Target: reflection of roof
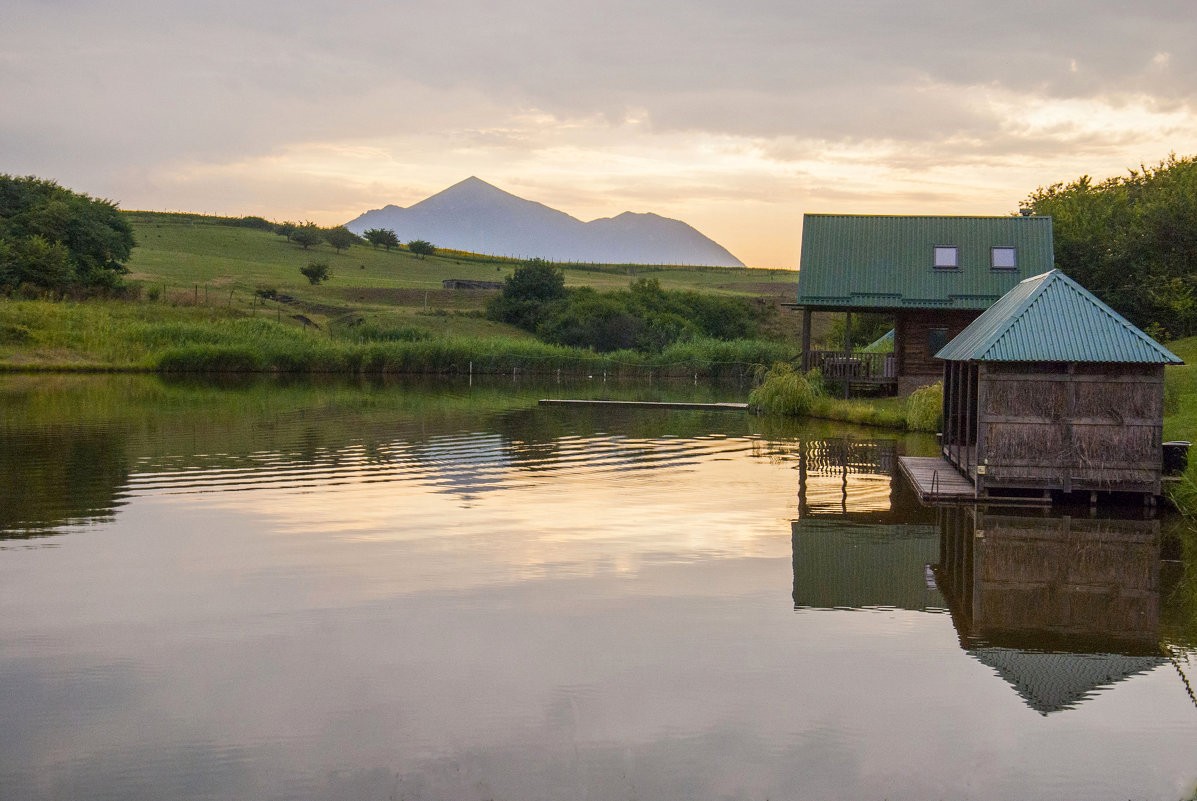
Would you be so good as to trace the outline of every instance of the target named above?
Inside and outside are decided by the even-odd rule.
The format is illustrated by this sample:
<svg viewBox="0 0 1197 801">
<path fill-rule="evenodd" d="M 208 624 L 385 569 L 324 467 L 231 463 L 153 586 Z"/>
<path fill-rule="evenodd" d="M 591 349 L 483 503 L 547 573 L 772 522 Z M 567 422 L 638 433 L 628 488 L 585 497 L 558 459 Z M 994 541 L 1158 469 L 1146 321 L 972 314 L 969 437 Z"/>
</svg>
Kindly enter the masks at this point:
<svg viewBox="0 0 1197 801">
<path fill-rule="evenodd" d="M 1000 647 L 980 647 L 968 650 L 972 656 L 989 667 L 1010 684 L 1029 706 L 1044 715 L 1075 707 L 1101 689 L 1163 664 L 1165 660 L 1161 656 L 1128 655 L 1108 653 L 1065 653 L 1039 652 Z"/>
<path fill-rule="evenodd" d="M 899 525 L 859 524 L 836 518 L 809 518 L 792 522 L 794 585 L 793 597 L 796 607 L 831 608 L 897 608 L 919 611 L 946 609 L 946 604 L 941 594 L 927 579 L 926 566 L 938 561 L 939 529 L 929 525 Z"/>
<path fill-rule="evenodd" d="M 1051 268 L 1053 261 L 1051 217 L 907 216 L 804 214 L 797 305 L 816 307 L 985 309 L 1024 277 Z M 933 249 L 946 246 L 958 248 L 958 269 L 933 268 Z M 992 269 L 992 247 L 1015 248 L 1017 264 L 1015 269 Z"/>
<path fill-rule="evenodd" d="M 937 358 L 953 361 L 1046 361 L 1181 364 L 1177 357 L 1059 270 L 1053 270 L 1020 282 L 936 354 Z"/>
</svg>

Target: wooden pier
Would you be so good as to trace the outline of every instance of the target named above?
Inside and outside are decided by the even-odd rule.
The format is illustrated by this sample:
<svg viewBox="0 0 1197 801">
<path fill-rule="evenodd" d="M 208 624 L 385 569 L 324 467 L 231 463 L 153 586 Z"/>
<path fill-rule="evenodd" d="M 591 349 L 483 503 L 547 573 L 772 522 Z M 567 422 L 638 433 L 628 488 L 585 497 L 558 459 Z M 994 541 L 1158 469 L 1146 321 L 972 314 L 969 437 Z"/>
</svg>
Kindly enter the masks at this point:
<svg viewBox="0 0 1197 801">
<path fill-rule="evenodd" d="M 627 407 L 649 409 L 705 410 L 712 411 L 745 411 L 748 407 L 747 403 L 697 403 L 675 402 L 624 401 L 612 400 L 557 399 L 540 399 L 539 405 L 554 406 Z"/>
<path fill-rule="evenodd" d="M 901 456 L 897 460 L 902 473 L 909 481 L 922 501 L 926 503 L 939 503 L 970 502 L 976 500 L 976 491 L 973 483 L 966 478 L 952 465 L 942 457 L 923 457 Z"/>
</svg>

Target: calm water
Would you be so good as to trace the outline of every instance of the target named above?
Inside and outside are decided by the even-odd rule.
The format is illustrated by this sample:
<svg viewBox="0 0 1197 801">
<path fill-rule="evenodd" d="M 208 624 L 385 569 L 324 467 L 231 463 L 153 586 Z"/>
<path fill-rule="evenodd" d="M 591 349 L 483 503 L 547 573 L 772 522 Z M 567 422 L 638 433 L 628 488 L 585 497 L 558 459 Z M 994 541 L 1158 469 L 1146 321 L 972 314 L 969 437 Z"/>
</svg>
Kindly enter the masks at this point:
<svg viewBox="0 0 1197 801">
<path fill-rule="evenodd" d="M 742 400 L 739 387 L 485 384 L 164 383 L 154 378 L 0 377 L 0 799 L 1103 799 L 1188 799 L 1197 791 L 1197 557 L 1174 521 L 922 509 L 892 472 L 897 454 L 934 452 L 934 442 L 824 425 L 792 426 L 726 413 L 539 409 L 537 396 L 613 396 Z"/>
</svg>

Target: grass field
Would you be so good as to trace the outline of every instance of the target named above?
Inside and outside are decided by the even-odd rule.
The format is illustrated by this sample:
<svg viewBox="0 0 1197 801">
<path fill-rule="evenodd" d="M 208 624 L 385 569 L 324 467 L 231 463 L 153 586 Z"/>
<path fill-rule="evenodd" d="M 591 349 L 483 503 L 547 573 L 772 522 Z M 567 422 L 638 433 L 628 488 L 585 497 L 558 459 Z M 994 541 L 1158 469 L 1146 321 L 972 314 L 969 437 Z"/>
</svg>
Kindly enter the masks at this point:
<svg viewBox="0 0 1197 801">
<path fill-rule="evenodd" d="M 1168 347 L 1184 361 L 1186 365 L 1167 367 L 1165 373 L 1166 398 L 1163 436 L 1165 441 L 1178 440 L 1197 442 L 1197 336 L 1168 343 Z M 1183 482 L 1171 486 L 1170 493 L 1178 507 L 1197 518 L 1197 450 L 1190 449 L 1188 469 Z"/>
<path fill-rule="evenodd" d="M 512 273 L 519 261 L 447 251 L 421 259 L 402 249 L 388 251 L 363 244 L 338 252 L 325 243 L 306 250 L 276 234 L 232 225 L 228 218 L 152 212 L 127 212 L 138 244 L 129 263 L 129 283 L 141 284 L 143 296 L 170 303 L 251 308 L 256 290 L 273 290 L 290 298 L 306 317 L 322 325 L 346 314 L 384 318 L 388 324 L 409 324 L 435 332 L 475 336 L 514 335 L 513 329 L 478 319 L 491 293 L 441 290 L 444 279 L 499 281 Z M 736 268 L 562 264 L 567 286 L 590 286 L 600 289 L 623 289 L 635 278 L 655 278 L 666 288 L 760 297 L 768 304 L 792 301 L 796 293 L 795 271 Z M 298 270 L 314 260 L 329 264 L 330 281 L 312 287 Z M 797 325 L 787 318 L 773 333 L 779 337 L 796 336 Z"/>
</svg>

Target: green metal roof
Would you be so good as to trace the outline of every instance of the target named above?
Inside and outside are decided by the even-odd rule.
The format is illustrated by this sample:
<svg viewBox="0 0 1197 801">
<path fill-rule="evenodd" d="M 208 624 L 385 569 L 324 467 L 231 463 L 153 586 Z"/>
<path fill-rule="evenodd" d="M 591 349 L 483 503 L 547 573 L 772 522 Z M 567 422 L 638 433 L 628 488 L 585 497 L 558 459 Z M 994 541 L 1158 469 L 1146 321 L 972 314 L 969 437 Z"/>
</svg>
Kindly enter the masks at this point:
<svg viewBox="0 0 1197 801">
<path fill-rule="evenodd" d="M 815 308 L 927 308 L 986 309 L 1023 278 L 1050 270 L 1054 264 L 1051 217 L 1040 216 L 1014 217 L 837 215 L 805 214 L 804 219 L 797 305 Z M 932 267 L 935 247 L 958 247 L 958 269 L 945 270 Z M 994 247 L 1015 248 L 1015 269 L 993 269 L 991 252 Z"/>
<path fill-rule="evenodd" d="M 1181 360 L 1074 281 L 1057 269 L 1020 282 L 936 354 L 937 358 L 953 361 L 1043 361 L 1183 364 Z"/>
</svg>

